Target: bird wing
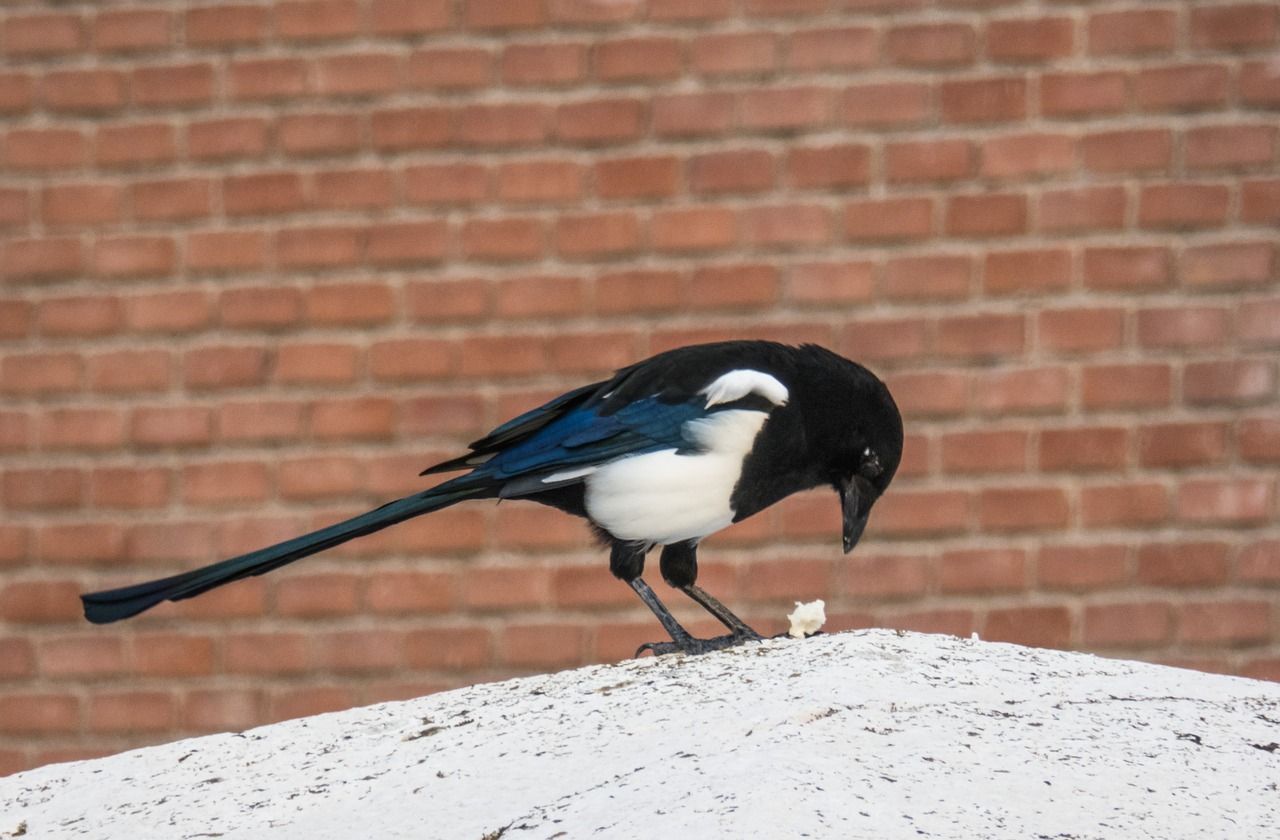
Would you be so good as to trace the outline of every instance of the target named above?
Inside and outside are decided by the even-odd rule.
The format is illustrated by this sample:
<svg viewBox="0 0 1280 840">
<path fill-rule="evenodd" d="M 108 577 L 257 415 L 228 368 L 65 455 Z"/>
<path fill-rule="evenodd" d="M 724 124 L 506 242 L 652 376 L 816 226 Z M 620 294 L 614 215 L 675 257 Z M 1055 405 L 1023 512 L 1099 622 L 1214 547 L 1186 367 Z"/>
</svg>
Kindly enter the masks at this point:
<svg viewBox="0 0 1280 840">
<path fill-rule="evenodd" d="M 500 483 L 502 498 L 523 495 L 582 480 L 594 467 L 621 457 L 671 449 L 684 453 L 700 452 L 703 444 L 687 436 L 687 423 L 726 409 L 769 411 L 786 400 L 754 386 L 753 376 L 770 380 L 785 393 L 785 388 L 768 374 L 745 368 L 762 342 L 730 342 L 671 351 L 618 371 L 612 378 L 570 391 L 501 425 L 470 445 L 470 453 L 426 469 L 423 474 L 474 468 L 473 476 Z"/>
</svg>

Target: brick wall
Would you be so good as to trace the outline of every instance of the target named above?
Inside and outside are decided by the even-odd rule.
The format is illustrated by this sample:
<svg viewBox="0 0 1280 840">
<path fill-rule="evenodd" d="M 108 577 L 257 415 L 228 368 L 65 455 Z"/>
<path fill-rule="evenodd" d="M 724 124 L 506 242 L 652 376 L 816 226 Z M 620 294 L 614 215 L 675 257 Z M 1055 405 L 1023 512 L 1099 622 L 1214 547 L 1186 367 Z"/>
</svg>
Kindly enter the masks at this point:
<svg viewBox="0 0 1280 840">
<path fill-rule="evenodd" d="M 739 335 L 822 342 L 885 375 L 909 419 L 906 463 L 855 554 L 839 557 L 837 507 L 829 493 L 795 498 L 707 542 L 704 583 L 769 631 L 796 598 L 826 598 L 835 628 L 877 624 L 1073 648 L 1280 678 L 1280 413 L 1277 408 L 1280 37 L 1276 3 L 777 0 L 322 0 L 271 4 L 7 4 L 1 14 L 0 197 L 0 771 L 523 673 L 623 657 L 660 633 L 573 520 L 521 503 L 464 505 L 119 626 L 91 627 L 80 621 L 76 593 L 173 572 L 257 547 L 424 486 L 414 474 L 518 410 L 650 353 L 688 342 Z"/>
</svg>

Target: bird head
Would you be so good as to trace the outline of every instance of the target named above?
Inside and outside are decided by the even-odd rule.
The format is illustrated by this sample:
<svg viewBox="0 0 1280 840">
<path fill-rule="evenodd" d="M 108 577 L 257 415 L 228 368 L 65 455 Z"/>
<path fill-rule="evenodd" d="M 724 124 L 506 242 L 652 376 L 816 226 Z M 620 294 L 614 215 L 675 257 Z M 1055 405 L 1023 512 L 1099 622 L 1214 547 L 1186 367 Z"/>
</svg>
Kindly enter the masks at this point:
<svg viewBox="0 0 1280 840">
<path fill-rule="evenodd" d="M 816 347 L 811 352 L 818 353 L 824 371 L 820 380 L 810 385 L 822 394 L 821 405 L 815 405 L 806 413 L 811 419 L 806 423 L 813 452 L 821 453 L 823 481 L 835 489 L 840 499 L 842 514 L 843 548 L 846 553 L 852 550 L 862 536 L 874 504 L 887 489 L 899 467 L 903 446 L 903 427 L 901 415 L 888 389 L 881 380 L 861 365 Z"/>
</svg>

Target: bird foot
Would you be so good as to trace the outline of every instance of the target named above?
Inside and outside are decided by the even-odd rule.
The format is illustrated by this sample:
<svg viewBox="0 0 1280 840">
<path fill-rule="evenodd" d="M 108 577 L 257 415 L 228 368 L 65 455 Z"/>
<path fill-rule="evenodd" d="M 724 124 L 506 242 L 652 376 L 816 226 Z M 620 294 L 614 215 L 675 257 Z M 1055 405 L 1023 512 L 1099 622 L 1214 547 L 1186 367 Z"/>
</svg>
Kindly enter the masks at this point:
<svg viewBox="0 0 1280 840">
<path fill-rule="evenodd" d="M 760 641 L 764 638 L 748 628 L 748 632 L 732 633 L 707 639 L 701 639 L 688 636 L 670 641 L 647 643 L 640 646 L 634 656 L 639 657 L 646 652 L 652 653 L 655 657 L 678 652 L 690 655 L 698 655 L 739 645 L 751 641 Z"/>
</svg>

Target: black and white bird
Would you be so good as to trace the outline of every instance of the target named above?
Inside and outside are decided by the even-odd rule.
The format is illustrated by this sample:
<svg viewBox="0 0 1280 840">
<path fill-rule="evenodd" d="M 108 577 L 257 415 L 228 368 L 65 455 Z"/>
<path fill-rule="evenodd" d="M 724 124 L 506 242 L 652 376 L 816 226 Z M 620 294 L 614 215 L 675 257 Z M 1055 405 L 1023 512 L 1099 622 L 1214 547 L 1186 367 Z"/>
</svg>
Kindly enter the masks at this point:
<svg viewBox="0 0 1280 840">
<path fill-rule="evenodd" d="M 697 584 L 697 545 L 704 538 L 799 491 L 827 485 L 838 493 L 843 516 L 843 546 L 846 553 L 859 541 L 874 503 L 888 487 L 899 465 L 903 443 L 902 418 L 886 386 L 867 369 L 814 344 L 795 347 L 765 341 L 733 341 L 677 348 L 620 370 L 612 378 L 573 390 L 505 423 L 470 445 L 470 453 L 426 469 L 422 474 L 469 470 L 463 475 L 348 520 L 260 550 L 161 580 L 81 596 L 87 620 L 99 624 L 131 617 L 165 600 L 178 601 L 248 576 L 262 574 L 312 554 L 416 516 L 471 499 L 529 499 L 584 518 L 610 551 L 611 573 L 629 585 L 662 623 L 672 640 L 643 646 L 654 653 L 711 651 L 760 636 Z M 678 623 L 641 576 L 647 552 L 661 545 L 660 570 L 665 580 L 712 613 L 730 632 L 711 639 L 696 639 Z"/>
</svg>

